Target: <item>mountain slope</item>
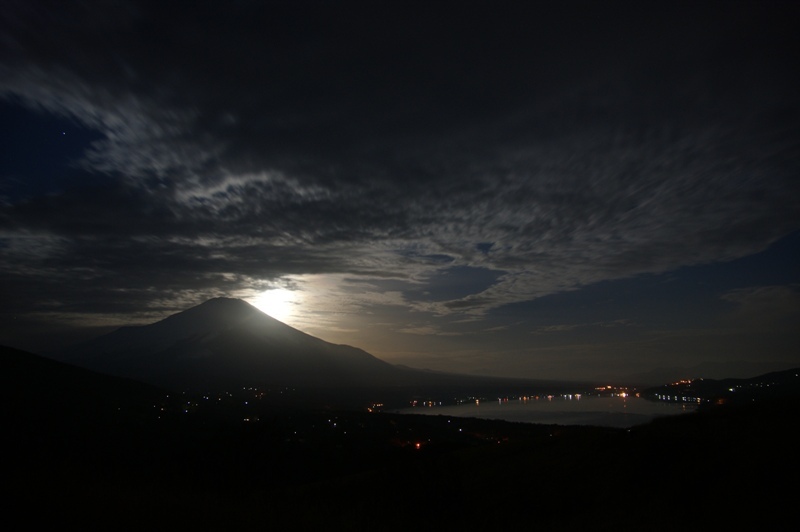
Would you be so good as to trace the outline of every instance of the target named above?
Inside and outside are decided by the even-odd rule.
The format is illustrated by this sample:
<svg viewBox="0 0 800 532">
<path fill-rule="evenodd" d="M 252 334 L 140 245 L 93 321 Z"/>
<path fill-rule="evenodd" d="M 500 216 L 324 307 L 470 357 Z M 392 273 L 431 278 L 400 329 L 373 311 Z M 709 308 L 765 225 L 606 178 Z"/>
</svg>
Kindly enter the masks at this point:
<svg viewBox="0 0 800 532">
<path fill-rule="evenodd" d="M 365 399 L 404 404 L 409 398 L 450 398 L 461 395 L 533 393 L 561 393 L 587 383 L 565 382 L 463 375 L 408 368 L 389 364 L 356 347 L 332 344 L 297 330 L 269 316 L 242 300 L 227 298 L 216 298 L 150 325 L 121 328 L 109 334 L 47 356 L 100 372 L 130 378 L 169 389 L 191 391 L 222 391 L 245 387 L 293 388 L 302 391 L 306 399 L 330 401 L 336 391 L 337 402 L 345 401 L 362 403 Z"/>
<path fill-rule="evenodd" d="M 101 372 L 128 377 L 172 388 L 223 388 L 231 386 L 257 385 L 325 387 L 341 387 L 363 385 L 389 385 L 404 375 L 403 371 L 357 348 L 329 343 L 299 331 L 274 319 L 245 302 L 237 299 L 216 298 L 150 325 L 121 328 L 111 333 L 53 355 L 60 359 Z"/>
</svg>

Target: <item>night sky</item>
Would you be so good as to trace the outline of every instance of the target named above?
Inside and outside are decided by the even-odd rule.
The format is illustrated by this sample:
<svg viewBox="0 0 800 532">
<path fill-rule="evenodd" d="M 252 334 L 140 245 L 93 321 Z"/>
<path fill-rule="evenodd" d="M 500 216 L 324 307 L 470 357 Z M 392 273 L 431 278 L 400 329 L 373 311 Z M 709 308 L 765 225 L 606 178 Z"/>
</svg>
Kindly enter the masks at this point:
<svg viewBox="0 0 800 532">
<path fill-rule="evenodd" d="M 800 365 L 800 151 L 800 5 L 796 2 L 501 2 L 116 1 L 48 2 L 4 0 L 0 22 L 0 344 L 41 352 L 125 325 L 152 322 L 217 296 L 241 297 L 294 327 L 331 342 L 353 344 L 391 363 L 465 373 L 563 379 L 613 378 L 673 367 L 692 368 L 702 376 L 735 378 Z"/>
</svg>

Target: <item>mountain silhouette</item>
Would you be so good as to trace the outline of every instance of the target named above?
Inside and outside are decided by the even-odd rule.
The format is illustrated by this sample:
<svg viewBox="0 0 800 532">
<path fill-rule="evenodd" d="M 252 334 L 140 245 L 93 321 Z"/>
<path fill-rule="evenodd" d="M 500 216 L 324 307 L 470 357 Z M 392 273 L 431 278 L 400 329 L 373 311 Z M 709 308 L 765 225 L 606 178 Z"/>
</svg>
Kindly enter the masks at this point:
<svg viewBox="0 0 800 532">
<path fill-rule="evenodd" d="M 384 386 L 396 383 L 408 373 L 357 348 L 329 343 L 293 328 L 269 316 L 241 299 L 216 298 L 150 325 L 124 327 L 101 337 L 53 354 L 56 358 L 103 373 L 122 376 L 170 388 L 195 389 L 215 389 L 233 386 L 295 386 L 321 388 L 338 388 L 352 386 Z"/>
<path fill-rule="evenodd" d="M 46 355 L 52 358 L 102 373 L 124 377 L 175 391 L 222 391 L 245 387 L 288 388 L 299 391 L 308 401 L 329 403 L 335 397 L 334 403 L 362 403 L 365 397 L 398 404 L 412 398 L 425 398 L 433 395 L 446 398 L 459 394 L 496 396 L 516 392 L 559 393 L 585 383 L 468 375 L 418 369 L 390 364 L 358 348 L 330 343 L 297 330 L 271 317 L 241 299 L 216 298 L 152 324 L 143 326 L 127 326 L 93 340 Z"/>
</svg>

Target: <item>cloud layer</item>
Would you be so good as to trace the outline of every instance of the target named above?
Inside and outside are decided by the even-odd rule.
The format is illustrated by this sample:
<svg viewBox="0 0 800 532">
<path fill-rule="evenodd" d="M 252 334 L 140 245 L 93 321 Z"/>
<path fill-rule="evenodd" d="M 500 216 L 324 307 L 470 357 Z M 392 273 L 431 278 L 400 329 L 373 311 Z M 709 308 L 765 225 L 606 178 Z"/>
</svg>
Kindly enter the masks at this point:
<svg viewBox="0 0 800 532">
<path fill-rule="evenodd" d="M 326 274 L 373 281 L 379 292 L 397 292 L 396 303 L 437 316 L 482 316 L 492 309 L 596 283 L 750 255 L 800 227 L 798 86 L 795 25 L 797 7 L 789 3 L 735 3 L 723 9 L 713 4 L 562 3 L 396 3 L 236 2 L 204 3 L 118 1 L 91 3 L 13 3 L 2 13 L 0 92 L 6 101 L 74 121 L 98 134 L 77 163 L 77 174 L 30 198 L 0 197 L 3 293 L 16 311 L 73 306 L 81 311 L 179 308 L 185 301 L 219 293 L 248 293 L 272 281 Z M 465 266 L 482 275 L 461 278 L 461 289 L 446 296 L 425 297 L 425 282 L 459 272 Z M 47 301 L 30 297 L 47 292 Z"/>
</svg>

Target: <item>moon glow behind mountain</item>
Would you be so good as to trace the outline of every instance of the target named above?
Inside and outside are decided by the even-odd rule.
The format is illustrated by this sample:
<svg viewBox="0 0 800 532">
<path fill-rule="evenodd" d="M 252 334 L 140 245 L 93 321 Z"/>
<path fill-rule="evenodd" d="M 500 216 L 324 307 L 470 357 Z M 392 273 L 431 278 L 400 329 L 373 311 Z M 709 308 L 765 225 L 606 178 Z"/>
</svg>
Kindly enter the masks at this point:
<svg viewBox="0 0 800 532">
<path fill-rule="evenodd" d="M 290 322 L 295 308 L 299 304 L 297 291 L 281 288 L 276 288 L 263 292 L 252 301 L 253 306 L 272 317 L 283 322 Z"/>
</svg>

